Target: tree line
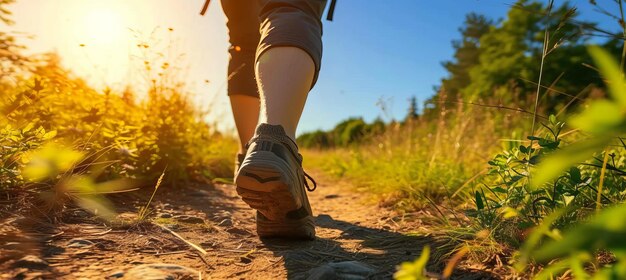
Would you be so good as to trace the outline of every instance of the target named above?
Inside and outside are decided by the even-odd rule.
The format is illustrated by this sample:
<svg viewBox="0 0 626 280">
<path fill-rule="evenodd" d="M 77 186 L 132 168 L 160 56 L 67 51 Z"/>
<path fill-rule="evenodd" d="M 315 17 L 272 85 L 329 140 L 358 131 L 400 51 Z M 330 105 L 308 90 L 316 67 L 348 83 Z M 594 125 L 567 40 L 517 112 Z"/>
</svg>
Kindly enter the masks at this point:
<svg viewBox="0 0 626 280">
<path fill-rule="evenodd" d="M 452 59 L 442 63 L 447 73 L 430 98 L 424 101 L 423 108 L 419 110 L 415 97 L 409 99 L 409 110 L 403 119 L 385 124 L 380 118 L 369 124 L 361 118 L 350 118 L 341 122 L 329 131 L 317 131 L 301 135 L 298 140 L 302 146 L 319 148 L 345 146 L 363 141 L 369 135 L 380 134 L 391 126 L 404 125 L 418 119 L 422 122 L 437 121 L 441 111 L 453 104 L 480 104 L 488 106 L 524 109 L 530 111 L 534 109 L 533 97 L 537 90 L 537 82 L 541 72 L 542 80 L 540 90 L 542 95 L 537 112 L 545 115 L 565 110 L 575 110 L 585 99 L 603 97 L 605 86 L 593 64 L 587 49 L 589 45 L 599 45 L 617 57 L 622 53 L 622 32 L 601 29 L 597 23 L 582 20 L 578 10 L 567 1 L 556 7 L 535 1 L 521 0 L 513 4 L 504 19 L 495 20 L 476 13 L 467 14 L 463 25 L 459 28 L 460 38 L 451 42 L 455 52 Z M 599 6 L 595 1 L 590 1 L 596 10 L 617 21 L 615 27 L 617 31 L 622 23 L 617 16 Z M 549 35 L 544 43 L 544 33 Z"/>
</svg>

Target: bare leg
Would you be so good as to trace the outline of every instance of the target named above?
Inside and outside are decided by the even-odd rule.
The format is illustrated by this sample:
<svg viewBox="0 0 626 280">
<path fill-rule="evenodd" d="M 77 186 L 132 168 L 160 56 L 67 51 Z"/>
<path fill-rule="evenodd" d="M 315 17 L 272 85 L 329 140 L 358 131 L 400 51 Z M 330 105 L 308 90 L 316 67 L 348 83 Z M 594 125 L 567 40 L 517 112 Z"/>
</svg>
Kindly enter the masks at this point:
<svg viewBox="0 0 626 280">
<path fill-rule="evenodd" d="M 259 119 L 260 103 L 259 98 L 246 95 L 230 95 L 230 102 L 240 142 L 239 150 L 239 154 L 245 153 L 245 145 L 253 137 Z"/>
<path fill-rule="evenodd" d="M 314 78 L 315 70 L 315 65 L 313 60 L 308 53 L 299 48 L 293 47 L 273 47 L 262 54 L 258 59 L 255 70 L 261 99 L 261 106 L 260 123 L 266 123 L 274 125 L 282 125 L 288 136 L 295 140 L 295 133 L 310 89 Z"/>
</svg>

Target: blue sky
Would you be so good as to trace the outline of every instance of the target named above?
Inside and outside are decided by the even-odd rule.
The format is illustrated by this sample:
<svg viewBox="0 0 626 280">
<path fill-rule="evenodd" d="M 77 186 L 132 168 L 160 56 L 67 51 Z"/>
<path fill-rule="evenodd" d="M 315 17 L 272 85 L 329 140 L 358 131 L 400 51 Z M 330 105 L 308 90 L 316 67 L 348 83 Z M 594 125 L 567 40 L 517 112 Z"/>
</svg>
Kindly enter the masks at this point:
<svg viewBox="0 0 626 280">
<path fill-rule="evenodd" d="M 186 82 L 197 106 L 209 112 L 207 119 L 223 132 L 234 133 L 234 126 L 226 92 L 228 38 L 219 0 L 213 0 L 206 16 L 197 15 L 205 0 L 19 0 L 11 7 L 17 24 L 10 29 L 34 35 L 34 39 L 20 38 L 32 53 L 55 51 L 61 56 L 63 65 L 98 89 L 108 86 L 121 91 L 127 84 L 139 89 L 146 84 L 142 74 L 144 64 L 136 44 L 153 35 L 150 50 L 165 51 L 185 55 L 170 64 L 180 66 L 179 78 Z M 299 133 L 320 129 L 329 129 L 345 118 L 363 116 L 368 122 L 381 115 L 386 120 L 403 118 L 406 113 L 408 100 L 413 95 L 421 102 L 433 94 L 433 88 L 446 74 L 440 62 L 450 59 L 453 54 L 451 41 L 460 37 L 458 30 L 468 13 L 473 12 L 483 14 L 493 19 L 504 18 L 514 0 L 337 0 L 334 22 L 324 21 L 324 52 L 321 71 L 317 85 L 311 92 L 299 129 Z M 605 16 L 593 11 L 586 0 L 570 1 L 578 7 L 584 19 L 591 19 L 616 31 L 619 27 Z M 386 116 L 376 104 L 382 99 L 389 109 Z M 599 1 L 608 8 L 617 8 L 613 1 Z"/>
<path fill-rule="evenodd" d="M 429 1 L 406 0 L 384 1 L 338 0 L 334 22 L 325 22 L 323 67 L 317 87 L 311 92 L 308 104 L 302 119 L 301 131 L 316 129 L 329 129 L 340 120 L 353 116 L 362 116 L 368 121 L 380 116 L 388 120 L 376 104 L 381 98 L 387 102 L 392 117 L 401 118 L 405 116 L 408 105 L 408 99 L 415 95 L 421 103 L 434 93 L 433 88 L 446 74 L 441 62 L 450 59 L 453 54 L 451 41 L 460 37 L 458 29 L 463 23 L 465 15 L 471 12 L 483 14 L 493 19 L 504 18 L 513 1 L 483 0 L 463 0 Z M 609 22 L 605 16 L 593 11 L 586 0 L 570 2 L 579 8 L 582 18 L 598 21 L 614 30 L 618 28 L 616 23 Z"/>
<path fill-rule="evenodd" d="M 367 1 L 367 5 L 357 0 L 338 0 L 334 22 L 325 22 L 324 38 L 324 54 L 320 76 L 318 83 L 310 95 L 307 107 L 302 119 L 302 130 L 325 129 L 331 128 L 337 121 L 352 116 L 362 116 L 369 121 L 379 116 L 387 120 L 391 117 L 401 118 L 405 114 L 408 100 L 411 96 L 416 96 L 421 102 L 433 94 L 433 87 L 446 74 L 440 62 L 452 56 L 451 40 L 458 37 L 458 27 L 462 24 L 465 14 L 474 11 L 497 17 L 504 15 L 509 7 L 501 1 L 415 1 Z M 379 100 L 383 100 L 389 109 L 387 117 L 382 111 L 380 107 L 376 105 Z"/>
</svg>

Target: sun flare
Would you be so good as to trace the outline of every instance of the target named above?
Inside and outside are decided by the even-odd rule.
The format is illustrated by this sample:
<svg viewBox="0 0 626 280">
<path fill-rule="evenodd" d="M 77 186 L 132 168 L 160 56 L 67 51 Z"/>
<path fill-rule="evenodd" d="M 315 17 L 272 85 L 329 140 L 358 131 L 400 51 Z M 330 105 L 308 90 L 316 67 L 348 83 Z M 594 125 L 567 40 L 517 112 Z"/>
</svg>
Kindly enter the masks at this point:
<svg viewBox="0 0 626 280">
<path fill-rule="evenodd" d="M 119 78 L 119 72 L 124 72 L 129 66 L 129 48 L 131 37 L 130 29 L 134 23 L 128 12 L 131 8 L 123 2 L 117 1 L 98 2 L 82 1 L 74 5 L 70 5 L 64 16 L 68 19 L 65 23 L 67 27 L 58 36 L 67 40 L 63 46 L 68 50 L 72 51 L 74 55 L 65 56 L 64 62 L 74 66 L 76 70 L 88 74 L 95 84 L 99 86 L 104 85 L 102 81 Z"/>
<path fill-rule="evenodd" d="M 84 40 L 84 44 L 89 45 L 95 45 L 99 46 L 106 45 L 113 43 L 117 43 L 124 38 L 124 33 L 126 30 L 124 17 L 118 12 L 109 8 L 95 8 L 85 12 L 84 14 L 83 23 L 77 35 L 79 40 Z"/>
</svg>

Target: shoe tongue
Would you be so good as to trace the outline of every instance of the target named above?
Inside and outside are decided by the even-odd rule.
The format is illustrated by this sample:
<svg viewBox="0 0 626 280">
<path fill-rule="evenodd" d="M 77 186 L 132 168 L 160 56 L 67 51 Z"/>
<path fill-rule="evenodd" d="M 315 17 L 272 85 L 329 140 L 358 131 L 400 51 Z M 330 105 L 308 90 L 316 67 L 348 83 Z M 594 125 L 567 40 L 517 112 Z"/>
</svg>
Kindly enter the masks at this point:
<svg viewBox="0 0 626 280">
<path fill-rule="evenodd" d="M 263 123 L 257 126 L 255 134 L 258 135 L 263 135 L 272 137 L 276 137 L 278 139 L 283 140 L 284 137 L 287 137 L 286 133 L 284 129 L 281 125 L 274 125 Z"/>
<path fill-rule="evenodd" d="M 296 144 L 286 133 L 284 129 L 281 125 L 274 125 L 262 123 L 257 126 L 255 134 L 257 136 L 261 136 L 270 137 L 286 145 L 289 145 L 297 154 L 298 148 Z"/>
</svg>

